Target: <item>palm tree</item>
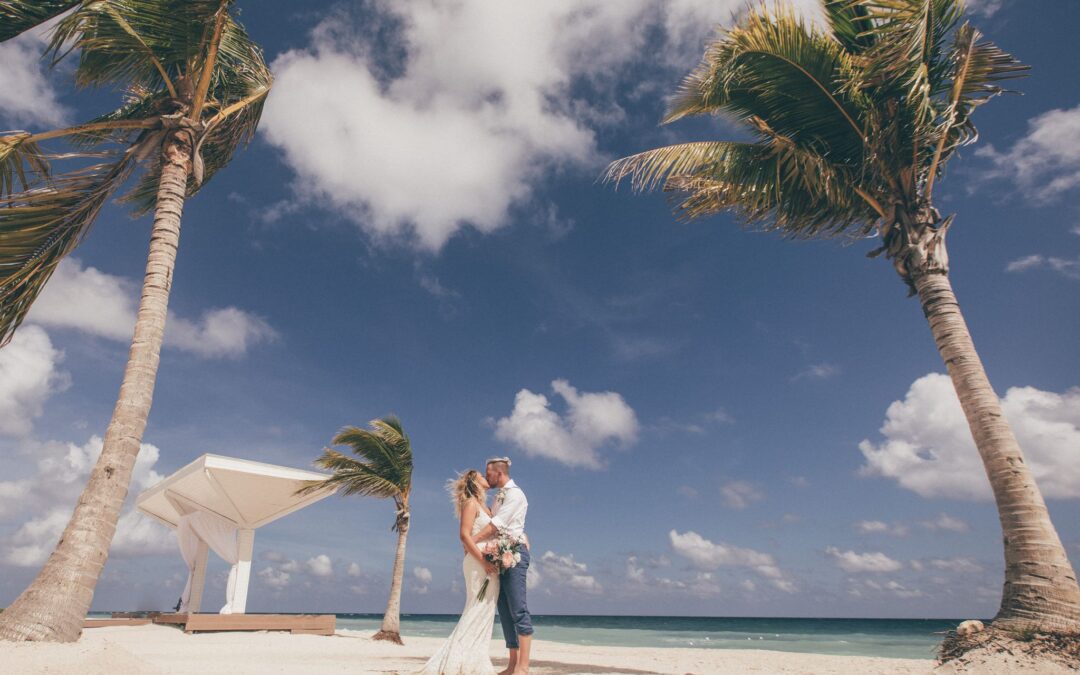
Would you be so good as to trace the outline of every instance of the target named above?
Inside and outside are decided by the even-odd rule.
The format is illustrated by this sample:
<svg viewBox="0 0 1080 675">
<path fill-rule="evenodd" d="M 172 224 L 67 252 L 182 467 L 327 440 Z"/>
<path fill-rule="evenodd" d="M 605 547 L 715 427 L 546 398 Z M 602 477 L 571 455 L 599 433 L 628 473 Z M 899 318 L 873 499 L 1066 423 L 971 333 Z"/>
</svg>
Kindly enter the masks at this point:
<svg viewBox="0 0 1080 675">
<path fill-rule="evenodd" d="M 740 121 L 751 137 L 746 142 L 708 141 L 657 148 L 611 163 L 605 179 L 616 182 L 628 177 L 637 190 L 661 188 L 678 196 L 677 210 L 688 220 L 731 209 L 749 224 L 790 238 L 879 237 L 881 246 L 870 257 L 884 253 L 913 294 L 917 294 L 966 416 L 995 497 L 1004 534 L 1005 584 L 995 623 L 1002 628 L 1060 631 L 1080 631 L 1080 587 L 1041 495 L 979 359 L 951 287 L 945 238 L 954 216 L 943 217 L 933 205 L 933 189 L 947 162 L 959 148 L 977 139 L 971 116 L 976 108 L 1002 92 L 1001 82 L 1027 69 L 962 20 L 962 0 L 822 0 L 829 30 L 808 26 L 789 9 L 752 11 L 708 45 L 701 64 L 684 79 L 663 119 L 666 124 L 693 115 L 726 114 Z"/>
<path fill-rule="evenodd" d="M 391 530 L 398 532 L 398 538 L 389 600 L 380 630 L 373 638 L 377 640 L 388 640 L 402 645 L 400 633 L 400 602 L 404 571 L 406 543 L 410 520 L 409 500 L 413 467 L 413 457 L 410 441 L 397 417 L 391 416 L 369 422 L 370 431 L 354 427 L 345 427 L 332 439 L 332 445 L 346 445 L 354 456 L 326 448 L 314 464 L 334 473 L 323 481 L 313 481 L 298 492 L 305 493 L 326 489 L 340 490 L 344 494 L 394 499 L 395 520 Z"/>
<path fill-rule="evenodd" d="M 77 49 L 76 83 L 82 86 L 114 85 L 127 90 L 124 106 L 87 124 L 35 134 L 16 132 L 0 136 L 0 344 L 7 343 L 58 264 L 83 239 L 104 203 L 133 176 L 138 176 L 126 199 L 138 214 L 154 211 L 146 269 L 129 358 L 103 449 L 59 543 L 34 581 L 0 617 L 0 639 L 70 641 L 78 638 L 114 534 L 149 413 L 158 366 L 184 202 L 230 160 L 236 149 L 254 134 L 272 78 L 260 50 L 231 15 L 231 0 L 99 0 L 82 4 L 58 22 L 49 50 L 56 60 Z M 59 157 L 80 163 L 64 174 L 53 175 L 50 156 L 39 144 L 56 137 L 66 139 L 72 151 Z M 34 5 L 30 2 L 6 2 L 5 7 Z"/>
</svg>

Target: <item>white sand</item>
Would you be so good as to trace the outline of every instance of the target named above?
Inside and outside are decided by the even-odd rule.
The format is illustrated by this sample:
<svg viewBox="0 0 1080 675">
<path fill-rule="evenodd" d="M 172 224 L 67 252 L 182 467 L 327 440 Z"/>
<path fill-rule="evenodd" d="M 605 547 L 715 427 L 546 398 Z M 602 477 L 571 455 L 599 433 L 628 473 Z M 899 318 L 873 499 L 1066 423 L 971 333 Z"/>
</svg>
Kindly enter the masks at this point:
<svg viewBox="0 0 1080 675">
<path fill-rule="evenodd" d="M 134 627 L 88 628 L 79 642 L 73 645 L 0 643 L 0 670 L 4 673 L 77 673 L 81 675 L 205 674 L 336 673 L 410 673 L 419 669 L 441 642 L 440 638 L 406 638 L 405 647 L 371 640 L 370 633 L 343 630 L 336 636 L 291 635 L 282 633 L 214 633 L 187 635 L 172 627 L 151 625 Z M 886 674 L 931 673 L 934 663 L 928 660 L 892 659 L 788 653 L 755 650 L 675 649 L 579 646 L 538 640 L 534 645 L 533 675 L 567 675 L 577 673 L 600 673 L 698 675 L 725 673 Z M 497 665 L 505 664 L 502 643 L 493 640 L 490 651 Z"/>
</svg>

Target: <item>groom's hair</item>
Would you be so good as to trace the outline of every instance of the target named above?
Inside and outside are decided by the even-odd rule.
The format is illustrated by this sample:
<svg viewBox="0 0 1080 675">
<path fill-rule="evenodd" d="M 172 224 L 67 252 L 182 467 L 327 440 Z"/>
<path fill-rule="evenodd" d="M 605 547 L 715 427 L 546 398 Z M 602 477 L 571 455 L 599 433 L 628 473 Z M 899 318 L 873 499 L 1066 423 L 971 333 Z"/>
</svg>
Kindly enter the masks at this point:
<svg viewBox="0 0 1080 675">
<path fill-rule="evenodd" d="M 494 465 L 500 472 L 508 476 L 510 475 L 511 460 L 507 457 L 500 457 L 496 458 L 487 459 L 486 466 L 490 466 Z"/>
</svg>

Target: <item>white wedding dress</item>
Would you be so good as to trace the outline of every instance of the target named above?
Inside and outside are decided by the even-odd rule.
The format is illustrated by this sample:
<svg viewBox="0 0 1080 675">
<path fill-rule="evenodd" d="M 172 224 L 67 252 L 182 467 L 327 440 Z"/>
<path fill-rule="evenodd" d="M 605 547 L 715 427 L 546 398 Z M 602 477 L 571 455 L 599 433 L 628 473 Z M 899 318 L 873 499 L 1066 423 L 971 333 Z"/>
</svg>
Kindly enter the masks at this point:
<svg viewBox="0 0 1080 675">
<path fill-rule="evenodd" d="M 463 563 L 463 571 L 465 583 L 466 603 L 464 610 L 454 630 L 438 651 L 425 665 L 419 675 L 492 675 L 497 672 L 490 660 L 489 651 L 493 633 L 495 611 L 500 589 L 500 581 L 498 575 L 487 576 L 483 566 L 474 556 L 466 554 Z M 477 515 L 473 525 L 474 535 L 489 523 L 491 519 L 482 509 Z M 486 578 L 490 580 L 483 599 L 478 602 L 477 595 Z"/>
</svg>

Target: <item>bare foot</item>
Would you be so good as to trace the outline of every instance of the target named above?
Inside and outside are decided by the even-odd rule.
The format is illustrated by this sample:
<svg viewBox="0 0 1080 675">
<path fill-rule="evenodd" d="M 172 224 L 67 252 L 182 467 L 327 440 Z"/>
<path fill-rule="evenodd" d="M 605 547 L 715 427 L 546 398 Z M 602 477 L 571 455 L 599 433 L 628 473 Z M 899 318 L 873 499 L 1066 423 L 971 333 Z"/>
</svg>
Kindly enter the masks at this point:
<svg viewBox="0 0 1080 675">
<path fill-rule="evenodd" d="M 498 675 L 511 675 L 513 674 L 515 670 L 515 666 L 510 665 L 505 669 L 499 672 Z"/>
<path fill-rule="evenodd" d="M 513 670 L 511 675 L 529 675 L 529 671 L 528 668 L 517 668 Z"/>
</svg>

